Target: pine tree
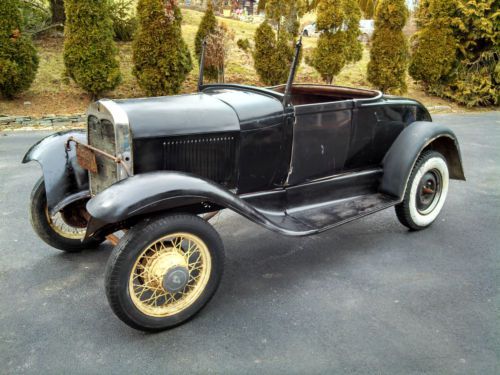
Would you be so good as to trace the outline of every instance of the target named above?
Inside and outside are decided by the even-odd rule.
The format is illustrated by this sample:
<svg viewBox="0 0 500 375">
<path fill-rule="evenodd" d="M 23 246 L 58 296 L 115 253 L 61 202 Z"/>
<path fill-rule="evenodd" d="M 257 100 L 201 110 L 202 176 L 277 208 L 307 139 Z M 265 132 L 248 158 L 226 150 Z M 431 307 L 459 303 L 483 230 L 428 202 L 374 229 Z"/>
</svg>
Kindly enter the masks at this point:
<svg viewBox="0 0 500 375">
<path fill-rule="evenodd" d="M 207 7 L 203 17 L 202 18 L 197 32 L 195 38 L 195 51 L 198 62 L 201 55 L 203 41 L 211 35 L 215 34 L 217 27 L 217 21 L 213 10 L 213 6 L 212 1 L 208 0 Z M 204 75 L 207 79 L 216 80 L 218 77 L 218 71 L 217 67 L 206 64 L 204 68 Z"/>
<path fill-rule="evenodd" d="M 3 0 L 0 4 L 0 93 L 8 98 L 12 98 L 17 94 L 29 88 L 35 78 L 38 66 L 38 59 L 36 50 L 30 38 L 23 31 L 19 0 Z"/>
<path fill-rule="evenodd" d="M 317 47 L 313 50 L 310 63 L 320 74 L 327 83 L 331 83 L 335 77 L 347 63 L 359 61 L 362 56 L 362 44 L 357 40 L 360 33 L 359 28 L 359 21 L 361 17 L 361 13 L 356 0 L 320 0 L 317 9 L 317 30 L 321 32 L 318 41 Z"/>
<path fill-rule="evenodd" d="M 90 0 L 86 1 L 72 0 L 65 0 L 66 21 L 65 26 L 64 59 L 67 74 L 82 88 L 94 96 L 115 88 L 122 81 L 117 56 L 118 51 L 113 39 L 114 34 L 110 11 L 110 5 L 109 0 Z"/>
<path fill-rule="evenodd" d="M 379 0 L 376 11 L 375 18 L 375 29 L 372 41 L 372 47 L 370 53 L 370 61 L 368 65 L 368 81 L 382 91 L 399 94 L 406 92 L 406 73 L 408 62 L 408 50 L 407 41 L 402 31 L 408 16 L 408 12 L 404 0 Z"/>
<path fill-rule="evenodd" d="M 295 38 L 298 34 L 299 28 L 299 18 L 303 13 L 305 9 L 305 4 L 303 0 L 266 0 L 266 19 L 258 28 L 255 34 L 254 66 L 262 82 L 269 85 L 274 85 L 286 82 L 293 61 Z M 276 27 L 277 31 L 275 34 L 271 23 Z"/>
<path fill-rule="evenodd" d="M 428 93 L 451 99 L 466 106 L 495 105 L 500 104 L 500 5 L 498 1 L 490 0 L 426 0 L 421 2 L 416 13 L 416 18 L 418 30 L 413 39 L 412 48 L 412 56 L 409 72 L 412 77 L 421 84 Z"/>
<path fill-rule="evenodd" d="M 133 73 L 136 77 L 140 85 L 148 95 L 168 95 L 178 93 L 192 67 L 192 60 L 187 46 L 182 37 L 181 28 L 182 15 L 175 0 L 139 0 L 137 7 L 137 13 L 140 25 L 133 42 L 133 54 L 134 66 Z"/>
<path fill-rule="evenodd" d="M 278 29 L 277 36 L 279 37 L 280 32 L 284 29 L 292 37 L 296 37 L 298 34 L 300 25 L 299 18 L 304 14 L 306 7 L 304 0 L 266 0 L 266 5 L 265 7 L 267 20 Z"/>
</svg>

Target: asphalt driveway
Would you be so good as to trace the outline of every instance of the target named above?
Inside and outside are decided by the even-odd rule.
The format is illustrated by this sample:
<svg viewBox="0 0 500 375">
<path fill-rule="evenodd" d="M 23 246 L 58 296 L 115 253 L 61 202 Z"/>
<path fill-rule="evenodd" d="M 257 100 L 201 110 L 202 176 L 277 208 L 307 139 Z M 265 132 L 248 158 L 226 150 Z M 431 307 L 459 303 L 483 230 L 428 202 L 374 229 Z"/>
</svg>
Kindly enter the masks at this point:
<svg viewBox="0 0 500 375">
<path fill-rule="evenodd" d="M 436 120 L 451 126 L 461 141 L 467 183 L 452 181 L 447 203 L 437 222 L 425 232 L 411 233 L 399 224 L 392 208 L 317 236 L 298 239 L 281 237 L 230 213 L 223 214 L 215 223 L 224 241 L 227 255 L 226 270 L 221 286 L 213 300 L 195 319 L 175 329 L 158 334 L 146 334 L 131 329 L 116 318 L 108 307 L 103 288 L 103 273 L 112 245 L 104 244 L 99 249 L 71 255 L 50 248 L 37 238 L 30 227 L 27 209 L 31 188 L 41 174 L 38 164 L 21 165 L 20 160 L 28 147 L 47 133 L 8 133 L 0 139 L 0 373 L 59 374 L 89 373 L 116 374 L 216 373 L 379 374 L 500 374 L 500 112 L 434 116 Z"/>
</svg>

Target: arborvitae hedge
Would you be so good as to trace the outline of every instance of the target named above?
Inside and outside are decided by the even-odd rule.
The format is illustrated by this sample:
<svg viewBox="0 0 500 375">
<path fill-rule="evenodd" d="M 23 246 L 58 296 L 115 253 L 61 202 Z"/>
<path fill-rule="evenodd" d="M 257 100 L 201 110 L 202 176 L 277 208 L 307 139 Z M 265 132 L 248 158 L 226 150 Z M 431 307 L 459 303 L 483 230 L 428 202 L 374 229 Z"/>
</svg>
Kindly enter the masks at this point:
<svg viewBox="0 0 500 375">
<path fill-rule="evenodd" d="M 114 89 L 121 82 L 121 77 L 117 55 L 118 51 L 113 39 L 114 35 L 110 11 L 110 0 L 90 0 L 86 1 L 74 0 L 65 0 L 66 21 L 65 26 L 64 59 L 67 74 L 82 88 L 91 94 L 96 96 L 103 92 Z"/>
<path fill-rule="evenodd" d="M 310 64 L 320 73 L 322 77 L 327 83 L 331 83 L 334 77 L 339 73 L 346 63 L 359 61 L 362 56 L 362 44 L 357 40 L 360 34 L 359 27 L 359 21 L 361 17 L 361 12 L 358 5 L 357 0 L 320 0 L 317 9 L 317 30 L 321 32 L 319 37 L 317 46 L 313 51 L 310 61 Z"/>
<path fill-rule="evenodd" d="M 495 105 L 500 104 L 500 2 L 492 0 L 424 0 L 420 5 L 416 13 L 418 30 L 413 39 L 412 48 L 412 56 L 409 73 L 414 79 L 421 83 L 426 91 L 432 94 L 451 99 L 466 106 Z"/>
<path fill-rule="evenodd" d="M 202 46 L 203 40 L 216 32 L 217 25 L 217 21 L 213 10 L 213 6 L 212 1 L 208 0 L 207 7 L 199 25 L 198 30 L 195 37 L 195 51 L 198 62 L 201 56 Z M 216 80 L 218 77 L 218 71 L 217 67 L 206 64 L 204 68 L 204 75 L 207 79 Z"/>
<path fill-rule="evenodd" d="M 372 40 L 372 47 L 370 53 L 370 60 L 368 64 L 368 80 L 379 89 L 385 92 L 400 94 L 407 90 L 406 81 L 406 72 L 408 64 L 408 50 L 407 41 L 402 31 L 408 16 L 408 11 L 405 4 L 405 0 L 379 0 L 376 10 L 375 19 L 375 28 Z"/>
<path fill-rule="evenodd" d="M 133 54 L 134 66 L 133 73 L 137 78 L 140 85 L 148 95 L 166 95 L 178 93 L 192 67 L 192 60 L 187 46 L 182 37 L 181 30 L 181 24 L 182 16 L 175 0 L 139 0 L 137 7 L 137 13 L 140 25 L 133 42 Z"/>
<path fill-rule="evenodd" d="M 282 31 L 278 39 L 271 25 L 265 20 L 257 29 L 255 34 L 254 41 L 255 47 L 253 55 L 254 59 L 254 67 L 262 82 L 268 85 L 275 85 L 287 82 L 288 75 L 293 58 L 294 50 L 290 42 L 290 37 L 286 32 Z"/>
<path fill-rule="evenodd" d="M 304 13 L 306 9 L 306 5 L 305 0 L 266 0 L 265 7 L 267 19 L 275 26 L 276 26 L 279 34 L 283 30 L 290 34 L 290 37 L 295 37 L 298 35 L 300 24 L 299 19 Z"/>
<path fill-rule="evenodd" d="M 305 4 L 304 0 L 266 0 L 266 19 L 257 29 L 254 37 L 255 47 L 253 55 L 254 57 L 254 66 L 262 82 L 269 85 L 274 85 L 286 82 L 293 61 L 295 38 L 298 34 L 299 26 L 298 18 L 302 15 L 305 9 Z M 276 27 L 278 33 L 275 33 L 270 23 Z"/>
<path fill-rule="evenodd" d="M 38 65 L 38 59 L 36 50 L 30 38 L 23 31 L 19 0 L 2 0 L 0 3 L 0 93 L 9 98 L 29 88 L 35 78 Z"/>
</svg>

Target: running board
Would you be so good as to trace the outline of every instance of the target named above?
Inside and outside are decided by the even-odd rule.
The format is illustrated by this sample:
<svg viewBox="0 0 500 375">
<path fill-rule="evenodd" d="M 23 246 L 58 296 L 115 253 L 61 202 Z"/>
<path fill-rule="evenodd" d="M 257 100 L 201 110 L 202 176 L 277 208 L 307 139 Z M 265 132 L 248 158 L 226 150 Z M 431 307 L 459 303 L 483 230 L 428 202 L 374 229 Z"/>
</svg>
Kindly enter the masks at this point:
<svg viewBox="0 0 500 375">
<path fill-rule="evenodd" d="M 272 223 L 275 228 L 268 228 L 283 234 L 293 236 L 304 236 L 322 232 L 395 205 L 400 201 L 391 196 L 380 193 L 371 193 L 337 200 L 329 202 L 289 209 L 281 212 L 273 212 L 257 210 Z"/>
</svg>

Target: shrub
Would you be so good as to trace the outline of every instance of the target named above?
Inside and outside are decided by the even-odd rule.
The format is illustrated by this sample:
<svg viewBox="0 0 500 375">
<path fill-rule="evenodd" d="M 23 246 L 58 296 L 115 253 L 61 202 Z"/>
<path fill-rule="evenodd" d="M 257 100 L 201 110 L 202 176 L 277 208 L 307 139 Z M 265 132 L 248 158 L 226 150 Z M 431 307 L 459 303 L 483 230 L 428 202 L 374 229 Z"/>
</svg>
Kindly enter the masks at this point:
<svg viewBox="0 0 500 375">
<path fill-rule="evenodd" d="M 226 56 L 229 49 L 229 40 L 234 38 L 233 34 L 227 26 L 223 22 L 222 24 L 217 25 L 214 31 L 207 36 L 207 45 L 205 57 L 205 65 L 210 69 L 215 71 L 217 75 L 216 78 L 218 82 L 224 82 L 224 75 Z"/>
<path fill-rule="evenodd" d="M 251 49 L 250 42 L 247 38 L 243 39 L 238 39 L 237 42 L 237 47 L 246 52 Z"/>
<path fill-rule="evenodd" d="M 8 98 L 12 98 L 17 94 L 29 88 L 35 78 L 38 65 L 38 59 L 36 50 L 30 38 L 23 31 L 22 18 L 20 10 L 20 5 L 18 0 L 3 0 L 0 4 L 0 93 Z"/>
<path fill-rule="evenodd" d="M 207 7 L 199 25 L 195 38 L 195 51 L 198 62 L 200 59 L 201 53 L 203 40 L 208 39 L 209 35 L 215 33 L 217 26 L 217 21 L 213 10 L 213 6 L 212 1 L 208 0 Z M 211 65 L 207 63 L 204 68 L 204 76 L 209 79 L 214 80 L 218 79 L 218 72 L 217 67 Z"/>
<path fill-rule="evenodd" d="M 370 53 L 370 60 L 368 64 L 368 81 L 382 91 L 399 94 L 405 92 L 407 88 L 406 83 L 406 73 L 408 62 L 408 48 L 406 39 L 402 31 L 408 16 L 408 12 L 404 0 L 380 0 L 377 6 L 375 17 L 375 28 L 372 40 L 372 47 Z"/>
<path fill-rule="evenodd" d="M 255 42 L 254 57 L 254 67 L 262 82 L 268 85 L 275 85 L 286 82 L 292 61 L 294 51 L 290 41 L 290 37 L 286 32 L 282 32 L 277 40 L 276 34 L 268 22 L 264 21 L 256 30 L 254 41 Z"/>
<path fill-rule="evenodd" d="M 418 30 L 413 39 L 410 69 L 410 75 L 421 84 L 428 93 L 451 99 L 466 106 L 492 105 L 500 105 L 500 24 L 498 20 L 500 8 L 498 1 L 490 0 L 426 0 L 420 4 L 416 13 Z"/>
<path fill-rule="evenodd" d="M 138 80 L 139 84 L 148 95 L 168 95 L 178 93 L 192 67 L 192 60 L 187 46 L 182 37 L 181 28 L 182 15 L 175 0 L 138 0 L 137 11 L 139 22 L 139 28 L 135 36 L 133 44 L 133 54 L 134 66 L 133 73 Z"/>
<path fill-rule="evenodd" d="M 115 40 L 125 42 L 132 41 L 138 26 L 138 21 L 136 16 L 133 11 L 132 6 L 136 2 L 133 0 L 112 0 L 112 8 L 111 15 L 113 23 L 114 36 Z"/>
<path fill-rule="evenodd" d="M 306 4 L 304 0 L 266 0 L 265 5 L 266 16 L 270 23 L 276 27 L 278 31 L 278 37 L 282 29 L 285 30 L 291 37 L 295 37 L 298 35 L 300 24 L 299 19 L 304 13 L 306 9 Z"/>
<path fill-rule="evenodd" d="M 119 66 L 116 56 L 118 51 L 113 40 L 113 26 L 110 14 L 110 3 L 106 0 L 91 0 L 87 1 L 71 0 L 65 0 L 66 21 L 65 26 L 64 59 L 67 75 L 71 78 L 82 88 L 95 97 L 104 92 L 115 88 L 120 83 L 121 77 Z"/>
<path fill-rule="evenodd" d="M 310 63 L 320 74 L 325 82 L 331 83 L 335 77 L 347 63 L 359 61 L 362 56 L 362 44 L 357 40 L 360 34 L 359 27 L 359 21 L 361 17 L 361 12 L 356 0 L 320 0 L 317 9 L 317 28 L 321 33 L 319 37 L 317 46 L 313 51 L 310 59 Z"/>
</svg>

